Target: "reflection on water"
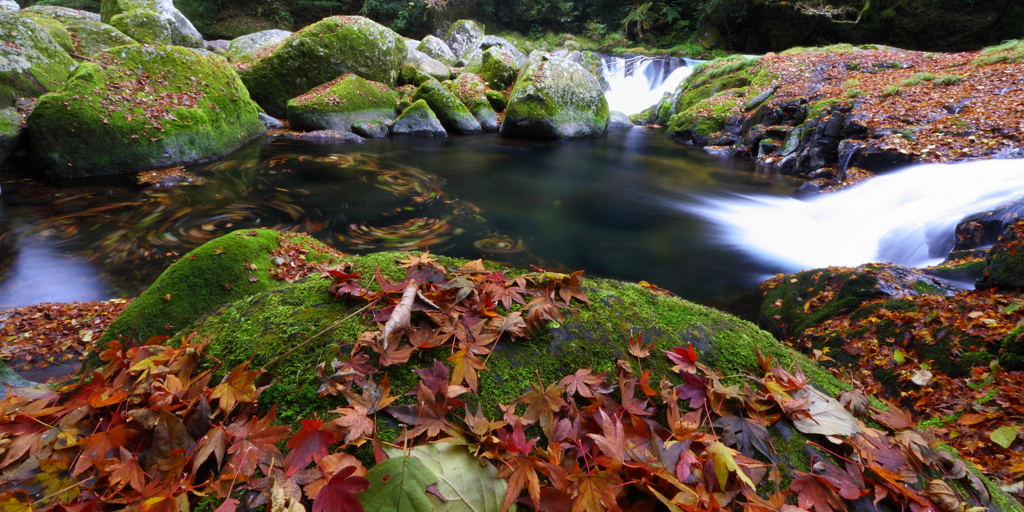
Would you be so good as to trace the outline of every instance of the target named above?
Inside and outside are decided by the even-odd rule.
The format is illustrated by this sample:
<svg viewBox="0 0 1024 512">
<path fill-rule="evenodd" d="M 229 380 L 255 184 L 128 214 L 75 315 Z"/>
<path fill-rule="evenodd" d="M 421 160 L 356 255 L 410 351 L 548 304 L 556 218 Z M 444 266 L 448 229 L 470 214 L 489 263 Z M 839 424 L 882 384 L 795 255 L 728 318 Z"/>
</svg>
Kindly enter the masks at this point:
<svg viewBox="0 0 1024 512">
<path fill-rule="evenodd" d="M 264 227 L 308 233 L 346 252 L 429 249 L 433 252 L 470 258 L 485 257 L 513 265 L 586 270 L 592 275 L 651 281 L 689 298 L 715 304 L 733 292 L 749 288 L 751 276 L 768 271 L 710 239 L 705 221 L 672 207 L 682 198 L 732 193 L 790 194 L 794 184 L 753 172 L 749 164 L 706 155 L 700 150 L 675 146 L 657 132 L 639 129 L 616 131 L 597 139 L 557 143 L 513 141 L 490 135 L 442 139 L 379 139 L 360 144 L 315 144 L 281 139 L 254 143 L 220 161 L 188 169 L 202 180 L 190 185 L 55 188 L 33 182 L 16 172 L 5 175 L 0 240 L 0 307 L 48 301 L 86 300 L 138 294 L 175 258 L 213 238 L 239 228 Z"/>
</svg>

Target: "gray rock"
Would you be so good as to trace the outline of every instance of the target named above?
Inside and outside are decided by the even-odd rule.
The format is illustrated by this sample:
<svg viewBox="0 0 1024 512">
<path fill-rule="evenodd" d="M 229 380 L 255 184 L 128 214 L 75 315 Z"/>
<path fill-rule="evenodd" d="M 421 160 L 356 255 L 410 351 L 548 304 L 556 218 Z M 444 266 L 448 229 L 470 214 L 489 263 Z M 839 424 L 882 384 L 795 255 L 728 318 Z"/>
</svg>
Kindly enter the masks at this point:
<svg viewBox="0 0 1024 512">
<path fill-rule="evenodd" d="M 534 52 L 521 70 L 509 101 L 500 133 L 506 137 L 556 140 L 595 136 L 599 136 L 607 131 L 610 115 L 607 101 L 601 86 L 596 77 L 578 64 L 541 52 Z"/>
<path fill-rule="evenodd" d="M 264 113 L 260 112 L 258 115 L 259 119 L 267 129 L 281 129 L 285 128 L 285 125 L 277 119 L 270 116 Z"/>
<path fill-rule="evenodd" d="M 0 39 L 4 44 L 0 44 L 0 108 L 11 106 L 18 97 L 34 97 L 63 87 L 70 73 L 78 66 L 46 30 L 37 23 L 25 17 L 0 11 Z"/>
<path fill-rule="evenodd" d="M 292 33 L 287 31 L 274 29 L 258 32 L 239 37 L 230 41 L 226 49 L 226 56 L 233 63 L 250 62 L 255 59 L 257 53 L 266 48 L 275 48 L 284 42 Z"/>
<path fill-rule="evenodd" d="M 203 37 L 190 21 L 175 7 L 172 0 L 103 0 L 101 7 L 101 21 L 109 24 L 141 43 L 152 44 L 170 44 L 198 48 L 203 47 Z"/>
<path fill-rule="evenodd" d="M 516 77 L 518 70 L 518 66 L 513 58 L 508 52 L 504 52 L 498 47 L 491 47 L 483 52 L 481 64 L 479 68 L 479 73 L 487 82 L 490 88 L 497 90 L 504 90 L 515 82 Z"/>
<path fill-rule="evenodd" d="M 527 61 L 527 56 L 520 51 L 510 42 L 502 38 L 495 36 L 485 36 L 474 42 L 472 46 L 461 55 L 460 61 L 463 62 L 466 70 L 472 72 L 478 72 L 482 64 L 483 54 L 486 50 L 495 47 L 499 49 L 505 57 L 512 59 L 518 69 Z"/>
<path fill-rule="evenodd" d="M 331 143 L 342 142 L 351 142 L 358 143 L 365 140 L 357 134 L 347 131 L 340 132 L 331 130 L 319 130 L 310 132 L 288 132 L 282 135 L 282 137 L 317 142 Z"/>
<path fill-rule="evenodd" d="M 432 58 L 441 62 L 448 66 L 453 66 L 458 60 L 458 58 L 444 41 L 429 34 L 422 40 L 415 49 L 424 53 Z"/>
<path fill-rule="evenodd" d="M 625 114 L 619 111 L 611 111 L 610 114 L 609 124 L 609 128 L 632 128 L 633 124 L 629 117 Z"/>
<path fill-rule="evenodd" d="M 353 133 L 365 138 L 382 138 L 387 136 L 389 132 L 387 123 L 381 120 L 377 120 L 375 121 L 364 121 L 353 124 L 351 128 Z"/>
<path fill-rule="evenodd" d="M 14 107 L 0 110 L 0 165 L 17 149 L 22 138 L 23 128 L 23 115 Z"/>
<path fill-rule="evenodd" d="M 388 127 L 393 135 L 403 135 L 427 137 L 446 137 L 447 133 L 440 121 L 424 100 L 418 100 L 409 107 Z"/>
<path fill-rule="evenodd" d="M 419 40 L 409 39 L 411 38 L 405 38 L 405 42 L 407 50 L 412 51 L 412 50 L 416 50 L 420 42 Z"/>
<path fill-rule="evenodd" d="M 92 56 L 114 47 L 139 43 L 112 26 L 101 22 L 83 19 L 76 19 L 65 23 L 66 28 L 75 43 L 76 52 L 85 56 Z"/>
<path fill-rule="evenodd" d="M 470 20 L 460 20 L 453 23 L 445 35 L 444 41 L 456 56 L 461 56 L 466 49 L 475 41 L 484 36 L 484 26 L 476 21 Z"/>
<path fill-rule="evenodd" d="M 211 51 L 218 52 L 216 51 L 226 52 L 228 49 L 231 41 L 223 39 L 218 39 L 216 40 L 208 40 L 204 41 L 204 48 Z"/>
<path fill-rule="evenodd" d="M 0 11 L 3 11 L 13 13 L 20 11 L 21 7 L 17 3 L 12 0 L 0 0 Z"/>
<path fill-rule="evenodd" d="M 55 19 L 65 24 L 69 22 L 81 20 L 97 22 L 101 21 L 100 15 L 92 12 L 64 7 L 55 6 L 33 5 L 22 10 L 22 14 L 30 13 L 34 13 Z"/>
<path fill-rule="evenodd" d="M 479 123 L 484 132 L 496 132 L 498 129 L 497 114 L 491 106 L 486 97 L 482 96 L 477 96 L 471 103 L 468 108 Z"/>
<path fill-rule="evenodd" d="M 405 63 L 413 66 L 417 72 L 427 75 L 441 81 L 447 80 L 451 78 L 451 71 L 449 67 L 443 63 L 418 50 L 413 49 L 409 51 L 406 57 Z"/>
<path fill-rule="evenodd" d="M 468 134 L 479 133 L 483 130 L 480 124 L 460 99 L 435 80 L 430 80 L 420 86 L 412 97 L 414 101 L 424 100 L 447 131 L 459 134 Z"/>
</svg>

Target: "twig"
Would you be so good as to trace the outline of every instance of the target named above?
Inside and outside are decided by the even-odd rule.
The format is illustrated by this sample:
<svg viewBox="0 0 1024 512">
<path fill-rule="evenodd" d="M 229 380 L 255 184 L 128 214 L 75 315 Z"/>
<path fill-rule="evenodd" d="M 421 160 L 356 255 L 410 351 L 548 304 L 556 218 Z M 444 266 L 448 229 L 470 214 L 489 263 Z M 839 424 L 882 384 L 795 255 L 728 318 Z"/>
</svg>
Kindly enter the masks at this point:
<svg viewBox="0 0 1024 512">
<path fill-rule="evenodd" d="M 269 368 L 281 360 L 309 343 L 321 335 L 337 327 L 348 320 L 369 308 L 374 303 L 370 303 L 365 306 L 357 310 L 319 332 L 311 336 L 299 344 L 293 347 L 270 362 L 263 368 Z"/>
</svg>

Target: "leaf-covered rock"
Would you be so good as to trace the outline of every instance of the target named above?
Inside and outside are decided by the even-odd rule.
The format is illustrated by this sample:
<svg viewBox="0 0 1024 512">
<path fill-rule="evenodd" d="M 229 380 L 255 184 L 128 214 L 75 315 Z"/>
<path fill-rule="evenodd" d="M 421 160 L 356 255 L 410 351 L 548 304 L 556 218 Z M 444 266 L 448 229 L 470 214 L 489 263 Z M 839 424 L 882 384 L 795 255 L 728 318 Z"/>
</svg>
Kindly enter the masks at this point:
<svg viewBox="0 0 1024 512">
<path fill-rule="evenodd" d="M 0 107 L 13 106 L 16 98 L 25 97 L 35 97 L 63 87 L 69 75 L 75 69 L 76 64 L 46 30 L 37 23 L 25 17 L 5 12 L 0 12 L 0 39 L 7 44 L 0 45 Z"/>
<path fill-rule="evenodd" d="M 459 134 L 481 133 L 482 129 L 480 124 L 459 98 L 449 91 L 439 82 L 435 80 L 429 80 L 419 87 L 412 97 L 413 101 L 425 101 L 427 105 L 436 116 L 447 131 Z"/>
<path fill-rule="evenodd" d="M 232 39 L 226 51 L 226 57 L 239 68 L 243 68 L 256 59 L 261 52 L 270 52 L 286 40 L 293 32 L 275 29 L 248 34 Z"/>
<path fill-rule="evenodd" d="M 227 154 L 266 131 L 257 115 L 257 109 L 228 63 L 218 56 L 205 57 L 185 48 L 170 46 L 143 46 L 132 45 L 114 48 L 79 66 L 64 89 L 41 97 L 29 119 L 29 134 L 35 156 L 50 174 L 67 178 L 141 171 L 202 162 Z"/>
<path fill-rule="evenodd" d="M 384 84 L 367 80 L 352 74 L 346 74 L 332 81 L 317 87 L 305 94 L 291 100 L 287 104 L 288 118 L 291 128 L 297 130 L 318 130 L 351 131 L 353 126 L 365 122 L 377 121 L 389 123 L 395 120 L 398 101 L 396 94 Z"/>
<path fill-rule="evenodd" d="M 306 27 L 290 36 L 272 52 L 255 60 L 240 75 L 252 98 L 272 116 L 285 117 L 287 101 L 346 73 L 353 73 L 363 78 L 391 86 L 395 84 L 407 53 L 404 39 L 392 30 L 366 18 L 355 16 L 333 16 Z"/>
</svg>

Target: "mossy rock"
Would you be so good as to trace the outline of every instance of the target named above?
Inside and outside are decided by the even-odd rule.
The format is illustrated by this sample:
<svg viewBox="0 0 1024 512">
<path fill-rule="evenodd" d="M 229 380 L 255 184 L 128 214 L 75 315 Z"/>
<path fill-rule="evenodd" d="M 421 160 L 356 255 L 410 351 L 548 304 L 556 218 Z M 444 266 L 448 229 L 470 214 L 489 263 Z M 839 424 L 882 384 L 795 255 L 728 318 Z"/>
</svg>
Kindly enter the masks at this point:
<svg viewBox="0 0 1024 512">
<path fill-rule="evenodd" d="M 485 90 L 485 96 L 493 108 L 497 112 L 503 112 L 507 106 L 507 101 L 505 97 L 501 92 L 493 90 Z"/>
<path fill-rule="evenodd" d="M 444 37 L 444 41 L 456 56 L 461 56 L 466 49 L 474 42 L 483 37 L 485 33 L 485 29 L 484 25 L 473 20 L 459 20 L 451 24 Z"/>
<path fill-rule="evenodd" d="M 485 96 L 477 96 L 468 107 L 473 116 L 479 123 L 484 132 L 496 132 L 499 128 L 497 120 L 497 114 Z"/>
<path fill-rule="evenodd" d="M 279 263 L 272 261 L 272 254 L 283 243 L 301 246 L 309 250 L 303 260 L 328 265 L 336 262 L 335 254 L 313 239 L 303 235 L 288 234 L 266 229 L 236 231 L 208 242 L 185 255 L 171 266 L 113 322 L 96 344 L 101 349 L 111 341 L 122 336 L 134 341 L 142 342 L 154 336 L 171 335 L 218 307 L 279 286 L 284 282 L 271 277 L 269 269 L 277 269 Z"/>
<path fill-rule="evenodd" d="M 354 124 L 370 121 L 381 121 L 389 123 L 396 119 L 397 95 L 385 85 L 364 79 L 350 73 L 318 87 L 303 95 L 289 101 L 287 105 L 288 118 L 291 128 L 298 130 L 319 130 L 350 131 Z"/>
<path fill-rule="evenodd" d="M 18 15 L 31 19 L 44 28 L 63 49 L 67 52 L 72 52 L 75 50 L 71 36 L 63 23 L 50 17 L 32 13 L 27 14 L 20 12 Z"/>
<path fill-rule="evenodd" d="M 415 49 L 408 51 L 405 62 L 403 65 L 403 70 L 408 66 L 412 67 L 415 73 L 411 79 L 406 76 L 408 72 L 402 71 L 406 74 L 400 79 L 400 83 L 416 83 L 415 77 L 418 75 L 424 75 L 440 81 L 450 80 L 452 73 L 450 68 L 442 62 L 432 58 L 426 54 Z"/>
<path fill-rule="evenodd" d="M 607 131 L 610 113 L 606 98 L 598 80 L 589 72 L 579 65 L 566 59 L 535 51 L 527 63 L 521 68 L 507 107 L 500 133 L 504 137 L 555 140 L 599 136 Z"/>
<path fill-rule="evenodd" d="M 1024 326 L 1018 326 L 1006 336 L 1002 343 L 1001 347 L 1003 352 L 999 358 L 1000 364 L 1008 370 L 1015 371 L 1019 371 L 1024 370 Z"/>
<path fill-rule="evenodd" d="M 463 102 L 436 80 L 429 80 L 419 87 L 411 99 L 415 101 L 425 101 L 429 108 L 437 117 L 446 131 L 461 134 L 468 134 L 479 133 L 483 130 L 479 123 Z"/>
<path fill-rule="evenodd" d="M 216 22 L 207 31 L 207 35 L 211 38 L 220 38 L 232 40 L 259 32 L 278 31 L 290 31 L 291 27 L 284 23 L 277 21 L 250 15 L 244 15 L 242 16 L 236 16 Z"/>
<path fill-rule="evenodd" d="M 472 104 L 475 99 L 479 97 L 485 97 L 487 86 L 485 80 L 479 75 L 467 72 L 463 72 L 454 80 L 441 82 L 443 86 L 458 97 L 461 102 L 468 107 Z"/>
<path fill-rule="evenodd" d="M 503 52 L 497 47 L 492 47 L 487 49 L 483 54 L 479 73 L 487 82 L 489 87 L 498 90 L 504 90 L 513 84 L 516 78 L 518 69 L 514 59 Z"/>
<path fill-rule="evenodd" d="M 520 51 L 513 43 L 503 38 L 496 36 L 489 35 L 481 38 L 473 43 L 473 45 L 462 54 L 460 60 L 466 71 L 477 73 L 480 71 L 483 61 L 483 55 L 488 49 L 495 48 L 505 58 L 514 62 L 517 69 L 526 63 L 527 56 Z"/>
<path fill-rule="evenodd" d="M 34 21 L 25 17 L 0 11 L 0 39 L 6 44 L 0 44 L 0 108 L 14 105 L 16 99 L 22 97 L 34 97 L 62 88 L 77 65 L 61 46 L 44 28 Z"/>
<path fill-rule="evenodd" d="M 984 273 L 977 283 L 979 287 L 992 287 L 1013 288 L 1017 289 L 1024 288 L 1024 220 L 1019 220 L 1007 226 L 999 237 L 996 244 L 988 251 Z"/>
<path fill-rule="evenodd" d="M 74 51 L 81 55 L 89 57 L 116 47 L 134 44 L 138 44 L 135 40 L 110 25 L 98 21 L 82 20 L 68 21 L 65 26 L 70 34 L 75 47 Z"/>
<path fill-rule="evenodd" d="M 454 66 L 459 58 L 444 41 L 432 35 L 428 35 L 416 46 L 416 50 L 421 52 L 436 60 L 441 62 L 447 66 Z"/>
<path fill-rule="evenodd" d="M 101 18 L 99 14 L 87 11 L 58 6 L 37 5 L 39 4 L 20 10 L 21 15 L 30 14 L 43 16 L 54 19 L 66 24 L 73 21 L 89 21 L 100 22 Z"/>
<path fill-rule="evenodd" d="M 356 16 L 333 16 L 306 27 L 290 36 L 270 54 L 254 61 L 239 74 L 253 98 L 270 116 L 281 117 L 287 115 L 286 105 L 289 100 L 337 77 L 347 73 L 353 73 L 363 78 L 394 86 L 407 52 L 404 39 L 392 30 L 369 19 Z"/>
<path fill-rule="evenodd" d="M 228 63 L 220 57 L 206 57 L 182 47 L 130 45 L 118 47 L 98 55 L 78 68 L 62 91 L 45 95 L 38 102 L 28 121 L 29 137 L 36 157 L 50 174 L 62 177 L 76 177 L 133 172 L 198 163 L 223 156 L 265 132 L 256 107 Z M 125 91 L 133 91 L 126 99 Z"/>
<path fill-rule="evenodd" d="M 258 58 L 259 54 L 269 52 L 284 42 L 293 33 L 288 31 L 273 29 L 244 35 L 231 40 L 225 54 L 226 58 L 241 68 L 247 67 L 250 63 Z"/>
<path fill-rule="evenodd" d="M 703 63 L 695 67 L 692 73 L 677 88 L 671 98 L 670 107 L 659 103 L 656 119 L 667 126 L 666 134 L 671 137 L 704 145 L 708 144 L 711 135 L 722 130 L 730 120 L 740 115 L 747 103 L 733 99 L 721 101 L 717 96 L 724 96 L 727 92 L 746 93 L 753 88 L 762 89 L 771 82 L 772 75 L 761 66 L 758 58 L 734 56 Z"/>
<path fill-rule="evenodd" d="M 13 106 L 12 108 L 0 109 L 0 165 L 16 150 L 19 145 L 23 131 L 23 116 Z"/>
<path fill-rule="evenodd" d="M 803 271 L 795 274 L 781 275 L 761 284 L 763 296 L 758 322 L 759 326 L 781 339 L 796 339 L 807 329 L 840 314 L 852 313 L 868 300 L 881 298 L 894 299 L 927 295 L 952 295 L 957 290 L 940 279 L 923 273 L 917 270 L 890 264 L 867 264 L 855 268 L 833 267 Z"/>
<path fill-rule="evenodd" d="M 440 121 L 425 101 L 421 99 L 411 104 L 402 113 L 388 128 L 393 135 L 402 135 L 426 137 L 447 137 L 447 133 Z"/>
<path fill-rule="evenodd" d="M 170 44 L 195 48 L 203 47 L 203 36 L 195 27 L 174 5 L 173 0 L 103 0 L 101 6 L 101 21 L 109 24 L 141 43 L 152 44 Z"/>
</svg>

